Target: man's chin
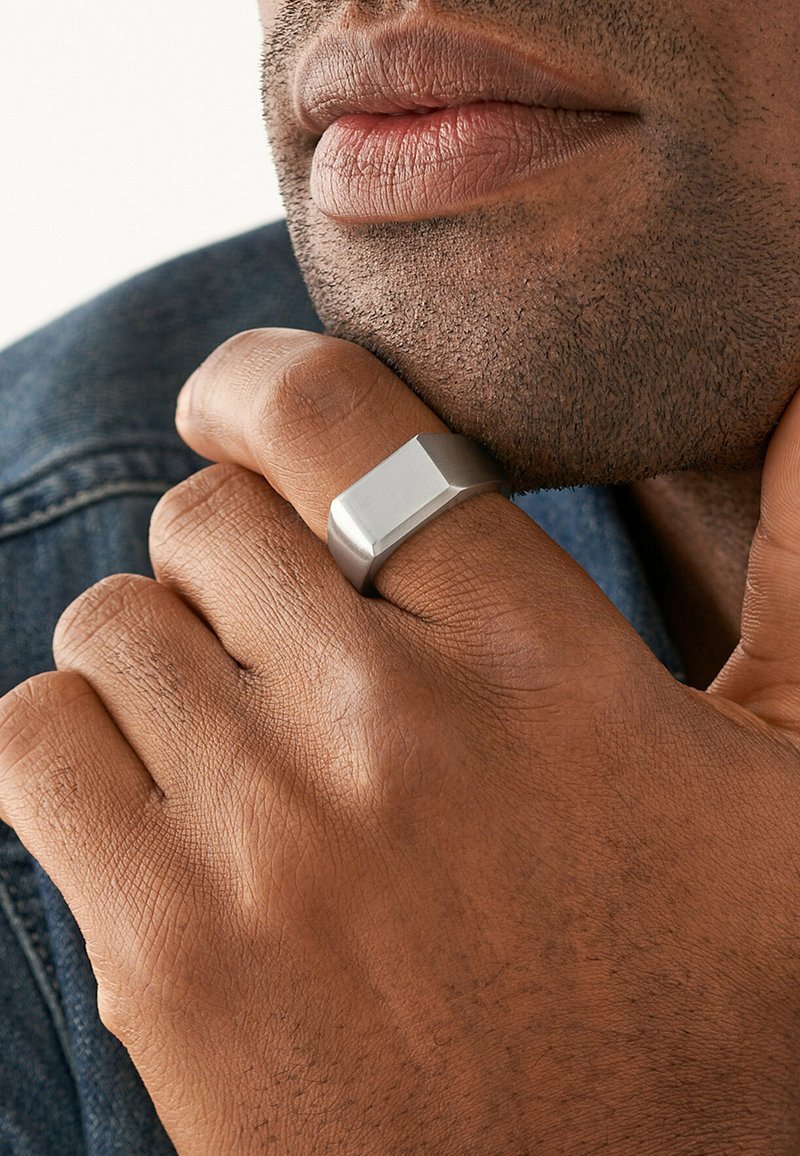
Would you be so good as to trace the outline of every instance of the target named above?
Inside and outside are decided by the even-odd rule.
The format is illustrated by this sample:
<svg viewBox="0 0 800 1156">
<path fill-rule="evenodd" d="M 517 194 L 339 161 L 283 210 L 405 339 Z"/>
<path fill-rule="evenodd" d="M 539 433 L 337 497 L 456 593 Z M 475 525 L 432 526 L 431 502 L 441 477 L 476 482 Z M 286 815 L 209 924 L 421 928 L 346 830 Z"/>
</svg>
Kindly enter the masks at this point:
<svg viewBox="0 0 800 1156">
<path fill-rule="evenodd" d="M 474 366 L 450 365 L 441 350 L 417 344 L 411 353 L 357 322 L 327 316 L 325 328 L 330 335 L 362 345 L 401 379 L 455 432 L 478 439 L 500 463 L 515 493 L 590 485 L 629 485 L 660 476 L 694 471 L 714 475 L 760 471 L 772 429 L 783 405 L 763 415 L 760 429 L 740 428 L 741 438 L 703 439 L 701 417 L 685 410 L 682 421 L 658 423 L 646 401 L 655 391 L 643 390 L 639 397 L 619 400 L 619 394 L 606 406 L 599 391 L 587 390 L 579 374 L 560 378 L 539 376 L 539 389 L 528 388 L 528 378 L 497 377 L 488 366 L 485 374 L 475 375 Z M 669 407 L 676 418 L 682 401 L 677 398 Z"/>
<path fill-rule="evenodd" d="M 308 200 L 304 179 L 285 183 L 287 211 L 295 251 L 314 305 L 328 333 L 366 347 L 410 387 L 455 431 L 478 439 L 497 457 L 516 491 L 584 485 L 626 485 L 660 475 L 692 470 L 707 473 L 740 472 L 759 467 L 770 435 L 797 386 L 798 321 L 787 286 L 798 285 L 790 250 L 780 245 L 780 222 L 754 211 L 765 203 L 761 191 L 740 183 L 735 201 L 721 193 L 694 206 L 685 187 L 676 185 L 684 200 L 659 198 L 647 220 L 621 222 L 619 206 L 610 208 L 601 228 L 578 231 L 569 242 L 554 239 L 546 213 L 526 203 L 458 218 L 344 229 L 324 219 Z M 713 173 L 697 172 L 696 186 L 714 190 Z"/>
</svg>

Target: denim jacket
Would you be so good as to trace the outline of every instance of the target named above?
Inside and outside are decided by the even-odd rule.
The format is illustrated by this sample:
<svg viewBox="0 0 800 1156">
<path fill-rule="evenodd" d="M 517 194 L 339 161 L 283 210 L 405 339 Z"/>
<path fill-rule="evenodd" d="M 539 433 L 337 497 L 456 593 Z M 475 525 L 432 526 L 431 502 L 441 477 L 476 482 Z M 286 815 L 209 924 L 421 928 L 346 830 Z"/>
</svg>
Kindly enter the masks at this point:
<svg viewBox="0 0 800 1156">
<path fill-rule="evenodd" d="M 294 257 L 285 223 L 281 221 L 179 258 L 115 288 L 0 353 L 0 695 L 33 674 L 53 668 L 51 637 L 60 612 L 85 588 L 115 571 L 151 574 L 147 550 L 148 518 L 159 496 L 205 463 L 179 440 L 172 421 L 179 387 L 211 350 L 236 331 L 265 325 L 322 331 Z M 58 891 L 9 829 L 0 823 L 0 1156 L 69 1156 L 76 1154 L 135 1156 L 175 1152 L 126 1052 L 98 1021 L 94 980 L 80 933 Z M 668 667 L 680 678 L 677 660 L 609 490 L 586 488 L 522 496 L 515 501 L 585 567 Z"/>
</svg>

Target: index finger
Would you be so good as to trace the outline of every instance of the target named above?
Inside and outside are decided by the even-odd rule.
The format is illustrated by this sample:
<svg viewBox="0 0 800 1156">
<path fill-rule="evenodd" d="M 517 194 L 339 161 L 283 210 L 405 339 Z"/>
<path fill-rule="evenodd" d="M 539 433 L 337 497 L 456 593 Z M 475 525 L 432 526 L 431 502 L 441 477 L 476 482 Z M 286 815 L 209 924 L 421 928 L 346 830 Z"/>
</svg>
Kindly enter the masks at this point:
<svg viewBox="0 0 800 1156">
<path fill-rule="evenodd" d="M 272 486 L 295 507 L 311 530 L 324 541 L 330 500 L 418 432 L 447 433 L 447 428 L 423 402 L 375 357 L 361 347 L 342 340 L 300 330 L 266 329 L 240 332 L 214 351 L 190 378 L 179 396 L 176 419 L 180 435 L 196 450 L 214 461 L 224 457 L 265 475 Z"/>
<path fill-rule="evenodd" d="M 214 352 L 188 381 L 179 401 L 177 424 L 182 437 L 193 449 L 209 459 L 234 461 L 261 474 L 289 501 L 316 536 L 325 540 L 330 503 L 336 496 L 415 435 L 448 432 L 447 426 L 386 366 L 361 346 L 330 337 L 295 330 L 269 329 L 239 333 Z M 539 623 L 551 616 L 554 590 L 558 592 L 558 618 L 573 627 L 581 619 L 590 619 L 595 630 L 606 614 L 618 615 L 588 576 L 522 512 L 499 494 L 479 495 L 447 512 L 415 534 L 389 558 L 375 580 L 382 597 L 418 616 L 436 620 L 466 611 L 474 621 L 476 608 L 496 613 L 506 591 L 512 605 L 535 608 Z M 597 615 L 596 601 L 608 607 Z"/>
</svg>

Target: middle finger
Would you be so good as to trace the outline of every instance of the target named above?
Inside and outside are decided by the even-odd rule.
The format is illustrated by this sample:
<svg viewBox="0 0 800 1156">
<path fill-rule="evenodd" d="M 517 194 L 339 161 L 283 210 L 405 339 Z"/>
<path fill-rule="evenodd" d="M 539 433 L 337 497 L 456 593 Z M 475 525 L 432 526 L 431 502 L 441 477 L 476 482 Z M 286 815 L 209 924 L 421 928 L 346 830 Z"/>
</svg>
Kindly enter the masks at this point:
<svg viewBox="0 0 800 1156">
<path fill-rule="evenodd" d="M 361 602 L 334 563 L 323 544 L 312 535 L 297 514 L 262 477 L 236 465 L 220 464 L 201 470 L 165 494 L 153 512 L 150 527 L 150 555 L 156 579 L 174 590 L 208 625 L 238 665 L 257 674 L 266 687 L 283 690 L 297 679 L 308 682 L 308 667 L 336 648 L 336 640 L 353 638 L 354 615 L 366 620 Z"/>
</svg>

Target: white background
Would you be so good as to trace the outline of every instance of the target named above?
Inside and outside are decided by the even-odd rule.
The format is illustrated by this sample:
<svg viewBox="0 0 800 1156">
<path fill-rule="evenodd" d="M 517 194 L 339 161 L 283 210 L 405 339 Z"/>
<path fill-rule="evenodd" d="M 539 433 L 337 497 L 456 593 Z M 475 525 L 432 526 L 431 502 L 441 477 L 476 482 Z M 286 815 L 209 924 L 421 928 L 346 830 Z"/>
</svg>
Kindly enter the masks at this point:
<svg viewBox="0 0 800 1156">
<path fill-rule="evenodd" d="M 283 216 L 260 110 L 260 33 L 255 0 L 26 0 L 0 0 L 0 348 L 114 283 L 177 254 Z"/>
</svg>

